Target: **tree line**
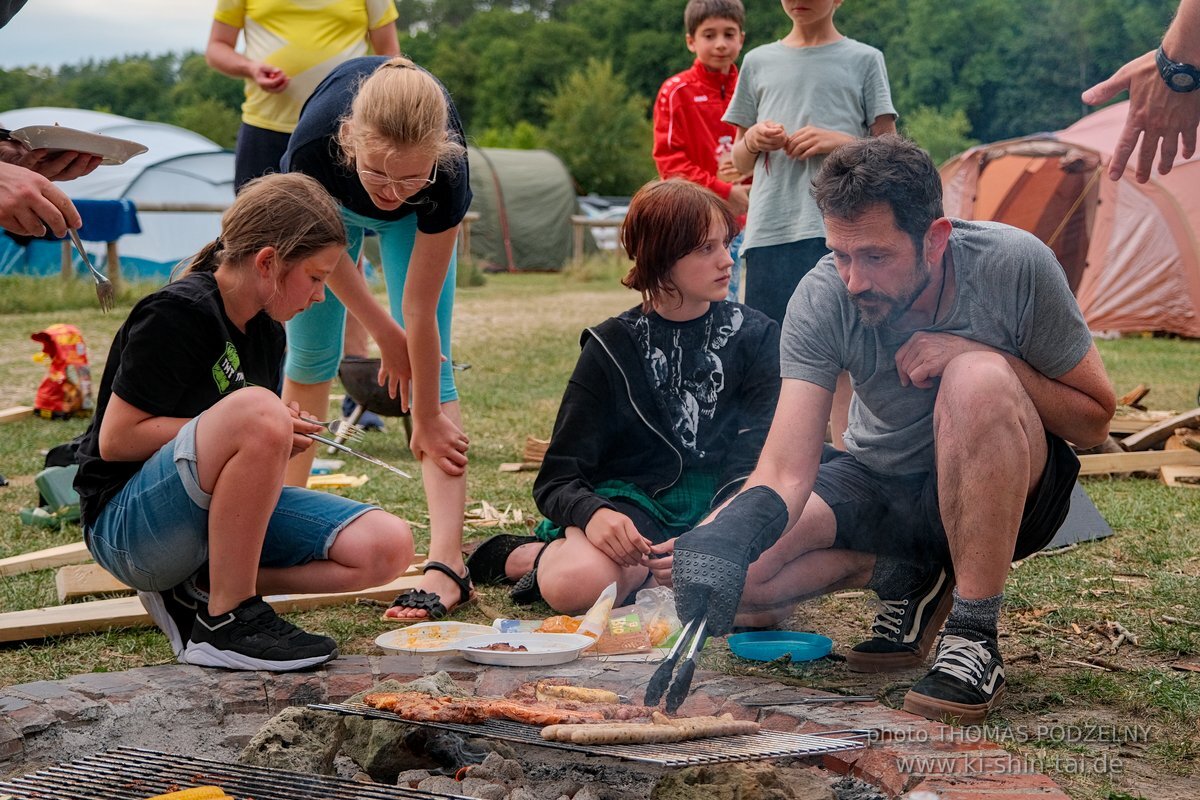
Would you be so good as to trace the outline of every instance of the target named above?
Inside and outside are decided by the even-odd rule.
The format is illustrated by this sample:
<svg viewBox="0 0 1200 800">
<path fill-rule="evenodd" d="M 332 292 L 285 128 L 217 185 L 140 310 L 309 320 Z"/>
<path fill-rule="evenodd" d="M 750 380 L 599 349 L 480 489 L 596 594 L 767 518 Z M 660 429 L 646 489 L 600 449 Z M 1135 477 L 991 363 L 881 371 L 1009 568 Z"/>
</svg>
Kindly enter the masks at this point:
<svg viewBox="0 0 1200 800">
<path fill-rule="evenodd" d="M 482 146 L 546 147 L 563 158 L 583 191 L 626 195 L 655 173 L 651 160 L 650 105 L 662 80 L 692 63 L 683 38 L 681 0 L 397 0 L 401 49 L 440 78 L 450 90 L 473 142 Z M 1178 2 L 1170 0 L 847 0 L 834 17 L 840 31 L 884 51 L 901 130 L 942 160 L 973 144 L 1063 128 L 1088 112 L 1078 94 L 1134 56 L 1155 47 Z M 183 126 L 232 148 L 239 120 L 242 85 L 208 68 L 201 54 L 187 53 L 93 61 L 53 68 L 35 67 L 0 71 L 0 110 L 40 104 L 87 108 Z M 746 50 L 782 37 L 791 26 L 777 0 L 746 0 Z"/>
</svg>

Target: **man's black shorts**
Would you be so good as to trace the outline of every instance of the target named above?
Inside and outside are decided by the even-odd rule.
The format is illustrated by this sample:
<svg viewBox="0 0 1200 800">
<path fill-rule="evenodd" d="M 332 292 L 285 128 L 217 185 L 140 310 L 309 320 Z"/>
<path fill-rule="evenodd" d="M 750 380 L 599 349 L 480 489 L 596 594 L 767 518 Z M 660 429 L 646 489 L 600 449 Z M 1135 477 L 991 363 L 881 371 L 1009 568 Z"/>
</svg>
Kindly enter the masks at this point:
<svg viewBox="0 0 1200 800">
<path fill-rule="evenodd" d="M 834 511 L 837 527 L 834 548 L 888 555 L 923 563 L 950 563 L 949 547 L 939 511 L 936 470 L 930 473 L 905 476 L 888 476 L 873 472 L 850 455 L 826 445 L 813 490 Z M 1026 502 L 1013 556 L 1015 561 L 1038 551 L 1050 542 L 1068 514 L 1070 498 L 1079 470 L 1079 461 L 1070 447 L 1060 438 L 1047 434 L 1048 454 L 1040 485 Z"/>
</svg>

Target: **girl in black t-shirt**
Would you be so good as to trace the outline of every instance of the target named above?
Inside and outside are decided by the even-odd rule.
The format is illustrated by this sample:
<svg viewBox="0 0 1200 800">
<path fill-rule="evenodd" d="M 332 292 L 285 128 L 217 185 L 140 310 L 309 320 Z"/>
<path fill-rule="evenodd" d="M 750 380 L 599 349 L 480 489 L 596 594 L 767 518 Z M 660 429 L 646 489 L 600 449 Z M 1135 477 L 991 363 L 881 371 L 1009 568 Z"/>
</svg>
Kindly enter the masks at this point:
<svg viewBox="0 0 1200 800">
<path fill-rule="evenodd" d="M 198 254 L 183 278 L 140 300 L 117 333 L 106 362 L 93 422 L 81 446 L 77 479 L 88 547 L 99 564 L 135 589 L 182 663 L 239 669 L 292 670 L 320 664 L 338 655 L 333 639 L 307 633 L 276 616 L 260 595 L 352 591 L 386 583 L 402 573 L 414 555 L 411 531 L 403 520 L 372 506 L 324 493 L 282 485 L 288 460 L 313 446 L 304 434 L 324 431 L 265 387 L 277 387 L 284 344 L 282 323 L 323 298 L 326 278 L 347 255 L 345 230 L 334 202 L 315 180 L 301 175 L 273 175 L 248 183 L 222 219 L 222 235 Z"/>
<path fill-rule="evenodd" d="M 484 542 L 470 558 L 471 571 L 479 581 L 516 581 L 511 595 L 519 603 L 541 598 L 559 612 L 576 614 L 590 607 L 609 583 L 616 582 L 618 601 L 645 584 L 670 584 L 674 540 L 737 490 L 755 465 L 772 418 L 780 387 L 778 325 L 760 312 L 725 300 L 733 266 L 728 246 L 737 226 L 725 203 L 710 190 L 679 178 L 647 185 L 633 196 L 622 232 L 623 245 L 635 263 L 622 283 L 641 292 L 644 303 L 583 332 L 581 354 L 561 401 L 551 440 L 532 491 L 545 518 L 531 538 L 503 535 Z"/>
<path fill-rule="evenodd" d="M 309 412 L 324 416 L 329 405 L 329 389 L 341 358 L 347 307 L 378 343 L 382 358 L 380 378 L 408 409 L 411 385 L 412 454 L 421 461 L 431 525 L 429 556 L 421 587 L 401 594 L 386 615 L 404 619 L 439 618 L 473 596 L 461 553 L 468 439 L 464 433 L 452 369 L 450 346 L 458 228 L 472 200 L 462 125 L 444 87 L 432 75 L 405 58 L 363 57 L 343 62 L 319 85 L 302 110 L 282 163 L 284 170 L 314 176 L 338 202 L 348 230 L 351 256 L 357 257 L 365 229 L 378 233 L 391 314 L 374 301 L 364 277 L 348 263 L 329 277 L 334 297 L 290 321 L 283 397 Z M 289 466 L 288 483 L 304 485 L 312 459 L 302 455 Z"/>
</svg>

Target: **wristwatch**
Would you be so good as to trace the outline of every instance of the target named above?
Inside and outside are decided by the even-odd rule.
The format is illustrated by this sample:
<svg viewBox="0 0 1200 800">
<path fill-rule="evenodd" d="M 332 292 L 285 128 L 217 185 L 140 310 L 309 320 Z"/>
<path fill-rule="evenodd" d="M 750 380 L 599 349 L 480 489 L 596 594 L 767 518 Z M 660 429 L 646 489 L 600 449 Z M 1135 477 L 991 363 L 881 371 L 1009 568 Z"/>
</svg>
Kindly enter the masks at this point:
<svg viewBox="0 0 1200 800">
<path fill-rule="evenodd" d="M 1170 90 L 1177 92 L 1185 93 L 1200 89 L 1200 69 L 1193 65 L 1171 60 L 1160 45 L 1156 53 L 1156 63 L 1161 76 Z"/>
</svg>

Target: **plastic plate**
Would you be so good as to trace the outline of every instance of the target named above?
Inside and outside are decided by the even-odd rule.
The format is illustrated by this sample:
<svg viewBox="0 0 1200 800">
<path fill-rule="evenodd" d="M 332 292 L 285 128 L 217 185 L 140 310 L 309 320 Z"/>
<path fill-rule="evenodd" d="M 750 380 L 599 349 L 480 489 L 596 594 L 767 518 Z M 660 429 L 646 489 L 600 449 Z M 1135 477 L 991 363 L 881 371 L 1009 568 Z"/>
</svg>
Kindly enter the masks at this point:
<svg viewBox="0 0 1200 800">
<path fill-rule="evenodd" d="M 736 655 L 744 659 L 760 661 L 771 661 L 787 655 L 794 661 L 804 661 L 818 659 L 830 653 L 832 648 L 832 639 L 819 634 L 789 631 L 756 631 L 731 635 L 727 641 L 731 651 Z"/>
<path fill-rule="evenodd" d="M 113 165 L 123 163 L 132 157 L 147 151 L 147 147 L 139 143 L 114 137 L 58 126 L 36 125 L 10 131 L 11 138 L 21 142 L 31 149 L 69 150 L 103 156 L 102 165 Z"/>
<path fill-rule="evenodd" d="M 596 643 L 591 637 L 577 634 L 525 633 L 497 633 L 475 637 L 459 642 L 457 648 L 462 656 L 472 662 L 489 665 L 510 666 L 537 666 L 561 664 L 575 660 L 586 649 Z M 504 651 L 482 649 L 499 643 L 526 647 L 526 651 Z"/>
<path fill-rule="evenodd" d="M 434 653 L 451 652 L 457 650 L 463 640 L 487 633 L 494 633 L 494 629 L 489 626 L 449 621 L 432 621 L 415 624 L 385 632 L 376 638 L 375 643 L 383 649 L 411 653 Z"/>
</svg>

